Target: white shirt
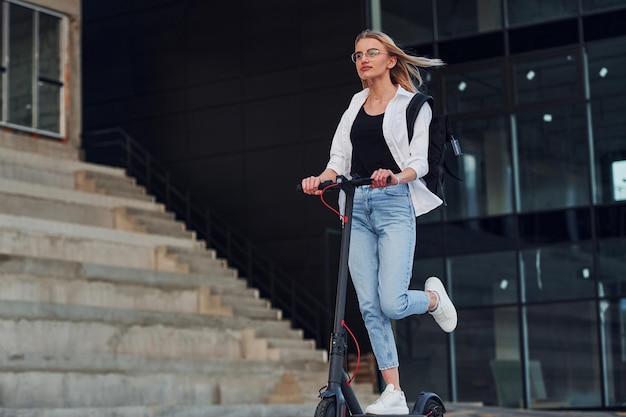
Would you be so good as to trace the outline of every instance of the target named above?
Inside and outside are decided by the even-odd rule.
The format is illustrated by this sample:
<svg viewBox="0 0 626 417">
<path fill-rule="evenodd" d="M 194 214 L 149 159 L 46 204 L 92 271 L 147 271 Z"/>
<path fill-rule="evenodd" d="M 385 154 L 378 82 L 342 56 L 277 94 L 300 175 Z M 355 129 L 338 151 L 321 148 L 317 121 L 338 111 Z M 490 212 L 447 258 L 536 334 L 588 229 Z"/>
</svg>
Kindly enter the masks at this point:
<svg viewBox="0 0 626 417">
<path fill-rule="evenodd" d="M 416 216 L 424 214 L 441 205 L 443 201 L 433 193 L 429 191 L 422 177 L 426 175 L 429 169 L 428 162 L 429 128 L 432 117 L 432 111 L 429 105 L 423 105 L 418 114 L 415 124 L 413 137 L 409 143 L 408 134 L 406 126 L 406 109 L 411 99 L 414 94 L 399 86 L 395 95 L 389 102 L 383 117 L 382 129 L 384 138 L 395 161 L 401 170 L 411 167 L 417 173 L 417 179 L 408 183 L 412 201 Z M 350 178 L 352 153 L 352 146 L 350 134 L 353 123 L 360 109 L 365 102 L 369 94 L 369 89 L 367 88 L 354 95 L 348 107 L 342 116 L 333 138 L 330 153 L 330 157 L 327 167 L 333 170 L 338 174 Z M 343 213 L 344 199 L 340 198 L 340 206 Z"/>
</svg>

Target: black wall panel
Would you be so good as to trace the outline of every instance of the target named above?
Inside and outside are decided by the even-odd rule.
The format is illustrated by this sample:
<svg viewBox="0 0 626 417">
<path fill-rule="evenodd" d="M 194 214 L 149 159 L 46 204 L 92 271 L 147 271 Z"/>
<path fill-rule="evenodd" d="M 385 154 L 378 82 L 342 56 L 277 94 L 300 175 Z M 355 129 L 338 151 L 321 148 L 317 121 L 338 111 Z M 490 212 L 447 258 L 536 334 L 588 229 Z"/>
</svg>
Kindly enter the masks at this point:
<svg viewBox="0 0 626 417">
<path fill-rule="evenodd" d="M 313 289 L 321 291 L 324 257 L 322 236 L 327 227 L 339 228 L 338 218 L 322 206 L 318 199 L 296 193 L 295 187 L 302 177 L 321 172 L 326 163 L 331 139 L 338 121 L 350 98 L 361 86 L 349 57 L 355 37 L 364 28 L 365 4 L 362 0 L 331 1 L 233 0 L 225 2 L 198 0 L 107 0 L 83 0 L 83 60 L 84 132 L 119 126 L 128 132 L 170 170 L 175 180 L 189 189 L 194 200 L 229 220 L 233 227 L 265 250 L 276 262 Z"/>
</svg>

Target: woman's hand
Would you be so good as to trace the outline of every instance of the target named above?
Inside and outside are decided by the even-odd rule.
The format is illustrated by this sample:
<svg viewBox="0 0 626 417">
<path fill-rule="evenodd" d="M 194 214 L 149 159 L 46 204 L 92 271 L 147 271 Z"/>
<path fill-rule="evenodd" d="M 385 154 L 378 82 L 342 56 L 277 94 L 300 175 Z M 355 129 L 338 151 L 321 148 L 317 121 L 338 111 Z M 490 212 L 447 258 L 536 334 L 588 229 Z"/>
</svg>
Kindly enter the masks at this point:
<svg viewBox="0 0 626 417">
<path fill-rule="evenodd" d="M 380 188 L 399 184 L 400 180 L 397 175 L 392 172 L 391 170 L 387 169 L 378 169 L 372 173 L 371 177 L 373 181 L 371 185 L 372 188 Z"/>
<path fill-rule="evenodd" d="M 309 176 L 311 177 L 304 178 L 301 183 L 302 189 L 303 192 L 310 195 L 320 195 L 322 191 L 318 189 L 321 182 L 320 178 L 315 176 Z"/>
</svg>

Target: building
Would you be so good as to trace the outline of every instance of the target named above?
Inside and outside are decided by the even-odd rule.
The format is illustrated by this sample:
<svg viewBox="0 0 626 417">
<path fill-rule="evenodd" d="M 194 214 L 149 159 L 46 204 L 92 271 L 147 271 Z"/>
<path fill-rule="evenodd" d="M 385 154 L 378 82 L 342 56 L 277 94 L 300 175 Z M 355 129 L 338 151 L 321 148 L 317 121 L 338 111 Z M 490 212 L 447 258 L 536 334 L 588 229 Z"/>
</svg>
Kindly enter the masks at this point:
<svg viewBox="0 0 626 417">
<path fill-rule="evenodd" d="M 414 286 L 419 288 L 427 274 L 445 277 L 460 312 L 459 330 L 443 336 L 428 317 L 414 317 L 396 323 L 406 391 L 433 390 L 447 400 L 478 401 L 510 407 L 620 408 L 626 405 L 626 127 L 622 115 L 626 101 L 626 58 L 625 2 L 617 0 L 556 0 L 549 2 L 513 0 L 407 0 L 292 2 L 165 0 L 151 2 L 83 0 L 81 20 L 78 1 L 2 1 L 3 53 L 2 125 L 6 135 L 35 135 L 81 147 L 81 132 L 121 127 L 146 148 L 206 206 L 218 212 L 320 299 L 324 299 L 324 247 L 334 245 L 323 231 L 337 226 L 335 218 L 291 190 L 302 176 L 321 171 L 336 122 L 351 95 L 360 88 L 349 59 L 355 34 L 368 27 L 384 29 L 406 48 L 448 61 L 446 69 L 428 74 L 427 90 L 435 97 L 439 111 L 449 113 L 465 156 L 451 162 L 465 182 L 447 182 L 449 206 L 420 218 Z M 80 76 L 81 36 L 83 71 Z"/>
</svg>

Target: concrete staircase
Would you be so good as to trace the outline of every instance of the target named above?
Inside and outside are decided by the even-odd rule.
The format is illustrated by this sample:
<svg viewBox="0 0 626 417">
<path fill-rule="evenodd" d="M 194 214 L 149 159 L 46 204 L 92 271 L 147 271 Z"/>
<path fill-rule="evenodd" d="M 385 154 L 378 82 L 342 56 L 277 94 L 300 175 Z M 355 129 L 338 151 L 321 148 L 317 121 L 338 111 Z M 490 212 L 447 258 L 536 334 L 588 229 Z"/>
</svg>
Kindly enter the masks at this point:
<svg viewBox="0 0 626 417">
<path fill-rule="evenodd" d="M 63 144 L 0 134 L 0 416 L 35 416 L 313 416 L 319 390 L 327 380 L 327 354 L 284 319 L 281 313 L 238 277 L 238 273 L 179 222 L 120 169 L 80 162 L 77 153 Z M 372 385 L 356 386 L 361 395 L 371 396 Z"/>
</svg>

